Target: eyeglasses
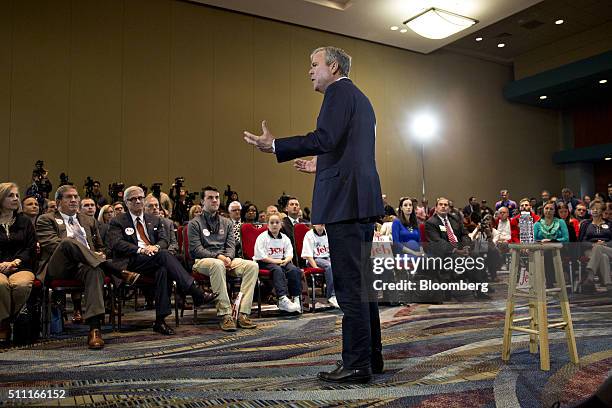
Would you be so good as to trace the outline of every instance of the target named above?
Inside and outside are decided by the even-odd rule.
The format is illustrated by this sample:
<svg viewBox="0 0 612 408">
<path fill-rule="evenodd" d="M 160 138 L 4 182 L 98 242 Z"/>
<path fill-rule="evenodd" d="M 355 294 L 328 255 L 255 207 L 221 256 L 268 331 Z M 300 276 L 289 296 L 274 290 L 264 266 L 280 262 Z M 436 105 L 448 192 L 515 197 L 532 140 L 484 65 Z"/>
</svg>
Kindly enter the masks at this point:
<svg viewBox="0 0 612 408">
<path fill-rule="evenodd" d="M 134 202 L 139 201 L 143 201 L 145 197 L 141 196 L 137 196 L 139 197 L 132 197 L 127 199 L 127 201 Z"/>
<path fill-rule="evenodd" d="M 236 209 L 232 209 L 229 211 L 234 212 L 238 212 L 241 210 L 238 208 L 234 208 Z"/>
</svg>

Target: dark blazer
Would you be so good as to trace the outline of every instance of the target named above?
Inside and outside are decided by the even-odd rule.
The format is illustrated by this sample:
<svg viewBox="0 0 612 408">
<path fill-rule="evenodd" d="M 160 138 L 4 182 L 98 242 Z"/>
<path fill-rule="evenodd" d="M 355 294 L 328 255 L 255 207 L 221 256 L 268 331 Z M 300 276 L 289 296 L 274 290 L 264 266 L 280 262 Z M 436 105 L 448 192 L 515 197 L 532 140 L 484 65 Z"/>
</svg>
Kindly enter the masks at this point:
<svg viewBox="0 0 612 408">
<path fill-rule="evenodd" d="M 312 216 L 312 224 L 323 224 L 382 216 L 384 212 L 379 176 L 376 169 L 375 154 L 376 120 L 373 108 L 368 98 L 348 79 L 341 79 L 329 85 L 325 92 L 321 109 L 318 117 L 316 130 L 304 136 L 295 136 L 275 140 L 275 152 L 278 162 L 284 162 L 300 157 L 317 155 L 317 165 L 313 195 Z"/>
<path fill-rule="evenodd" d="M 138 241 L 134 224 L 130 212 L 113 217 L 109 224 L 108 239 L 110 248 L 111 248 L 114 262 L 123 269 L 127 268 L 131 258 L 137 256 L 138 246 Z M 146 227 L 149 240 L 154 245 L 158 245 L 163 249 L 168 249 L 168 242 L 161 218 L 151 215 L 143 213 L 143 219 Z M 131 234 L 126 233 L 131 231 Z"/>
<path fill-rule="evenodd" d="M 282 227 L 281 231 L 286 235 L 287 235 L 291 242 L 293 247 L 293 261 L 292 259 L 293 264 L 298 265 L 298 261 L 297 246 L 295 240 L 294 226 L 288 216 L 282 219 Z M 301 218 L 297 218 L 299 223 L 303 223 L 306 221 Z"/>
<path fill-rule="evenodd" d="M 0 227 L 0 262 L 11 262 L 17 259 L 22 260 L 18 270 L 23 270 L 34 271 L 36 240 L 35 229 L 30 218 L 20 213 L 16 215 L 15 222 L 9 228 L 9 236 L 7 237 L 5 229 Z"/>
<path fill-rule="evenodd" d="M 425 230 L 429 243 L 428 248 L 432 255 L 441 257 L 448 256 L 451 254 L 454 248 L 448 240 L 447 232 L 440 229 L 440 227 L 444 225 L 441 219 L 435 214 L 425 222 Z M 458 241 L 458 248 L 460 249 L 470 245 L 471 241 L 466 231 L 462 222 L 449 215 L 448 220 Z"/>
<path fill-rule="evenodd" d="M 65 223 L 59 211 L 52 213 L 47 213 L 39 216 L 36 226 L 36 233 L 41 249 L 39 268 L 39 279 L 43 280 L 45 277 L 45 272 L 44 268 L 62 239 L 67 238 L 67 232 Z M 76 217 L 80 225 L 84 228 L 87 241 L 91 250 L 97 252 L 104 252 L 105 248 L 101 239 L 93 217 L 77 213 Z"/>
</svg>

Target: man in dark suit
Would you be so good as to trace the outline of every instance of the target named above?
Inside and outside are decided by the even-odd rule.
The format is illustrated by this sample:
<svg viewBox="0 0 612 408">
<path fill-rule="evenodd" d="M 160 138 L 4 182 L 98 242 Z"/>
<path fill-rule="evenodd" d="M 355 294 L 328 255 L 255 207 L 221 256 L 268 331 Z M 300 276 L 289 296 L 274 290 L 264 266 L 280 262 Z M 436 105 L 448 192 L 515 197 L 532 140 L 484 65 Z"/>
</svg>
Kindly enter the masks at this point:
<svg viewBox="0 0 612 408">
<path fill-rule="evenodd" d="M 298 261 L 297 246 L 295 240 L 294 226 L 298 223 L 304 223 L 305 221 L 299 217 L 300 207 L 299 201 L 296 197 L 290 196 L 287 202 L 287 206 L 286 210 L 287 216 L 282 219 L 282 227 L 281 231 L 286 235 L 287 235 L 291 242 L 293 247 L 293 263 L 299 266 Z"/>
<path fill-rule="evenodd" d="M 48 279 L 77 279 L 83 282 L 86 302 L 83 317 L 90 327 L 88 339 L 88 345 L 90 349 L 101 349 L 104 345 L 100 330 L 105 311 L 103 296 L 104 275 L 105 271 L 122 277 L 131 284 L 139 275 L 121 270 L 106 260 L 102 243 L 92 217 L 82 214 L 78 214 L 80 198 L 76 189 L 68 184 L 57 189 L 55 196 L 58 207 L 56 212 L 43 214 L 37 220 L 37 237 L 41 247 L 41 268 L 39 274 L 39 279 L 44 281 L 48 273 Z"/>
<path fill-rule="evenodd" d="M 306 156 L 317 156 L 312 161 L 296 160 L 298 170 L 316 173 L 313 197 L 312 224 L 326 224 L 328 234 L 336 297 L 344 314 L 342 323 L 343 339 L 342 361 L 332 372 L 321 372 L 318 377 L 324 381 L 339 382 L 366 382 L 370 380 L 372 371 L 382 373 L 383 365 L 378 305 L 370 296 L 372 289 L 372 271 L 369 257 L 374 229 L 374 220 L 384 213 L 379 176 L 376 169 L 375 154 L 376 121 L 374 111 L 369 100 L 348 78 L 351 59 L 343 50 L 333 47 L 315 49 L 311 55 L 311 67 L 309 74 L 315 90 L 325 95 L 318 118 L 316 130 L 304 136 L 297 136 L 275 140 L 267 128 L 266 121 L 262 122 L 263 133 L 260 137 L 244 131 L 244 139 L 265 152 L 275 152 L 278 161 L 282 162 Z"/>
<path fill-rule="evenodd" d="M 470 246 L 472 242 L 462 221 L 457 219 L 449 214 L 450 210 L 449 199 L 442 197 L 437 199 L 434 215 L 425 222 L 425 230 L 429 242 L 428 247 L 428 252 L 433 256 L 443 258 L 469 257 L 470 253 Z M 479 270 L 476 268 L 465 271 L 467 278 L 474 282 L 486 282 L 486 273 L 485 269 Z M 480 291 L 476 291 L 476 296 L 485 299 L 489 299 L 488 295 Z M 452 278 L 457 276 L 457 271 L 450 271 Z"/>
<path fill-rule="evenodd" d="M 195 308 L 213 300 L 217 296 L 209 294 L 204 295 L 200 289 L 196 286 L 194 280 L 175 257 L 167 251 L 168 245 L 165 229 L 160 218 L 155 216 L 144 213 L 144 192 L 139 186 L 130 186 L 124 192 L 124 198 L 128 211 L 113 218 L 110 223 L 109 233 L 109 240 L 112 250 L 114 262 L 126 269 L 143 274 L 154 275 L 156 284 L 155 292 L 156 312 L 156 320 L 153 326 L 153 330 L 164 335 L 171 335 L 175 333 L 165 322 L 165 317 L 171 314 L 169 293 L 172 280 L 176 281 L 178 289 L 183 293 L 192 295 Z"/>
</svg>

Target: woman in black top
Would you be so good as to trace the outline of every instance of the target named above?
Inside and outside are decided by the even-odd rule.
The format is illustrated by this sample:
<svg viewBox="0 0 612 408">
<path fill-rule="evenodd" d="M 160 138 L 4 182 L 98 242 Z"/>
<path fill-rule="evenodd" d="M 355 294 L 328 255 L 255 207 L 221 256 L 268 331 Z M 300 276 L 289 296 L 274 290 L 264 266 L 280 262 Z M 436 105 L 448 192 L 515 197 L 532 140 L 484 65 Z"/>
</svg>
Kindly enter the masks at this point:
<svg viewBox="0 0 612 408">
<path fill-rule="evenodd" d="M 36 239 L 34 227 L 29 217 L 22 214 L 18 188 L 15 183 L 0 183 L 0 341 L 8 341 L 10 337 L 10 330 L 9 319 L 21 310 L 29 296 L 34 278 L 33 274 Z"/>
<path fill-rule="evenodd" d="M 602 283 L 608 286 L 608 290 L 612 292 L 612 278 L 610 275 L 610 259 L 612 256 L 612 223 L 608 222 L 603 218 L 603 214 L 606 204 L 598 200 L 593 200 L 590 205 L 591 209 L 592 219 L 583 221 L 580 225 L 579 241 L 587 243 L 591 248 L 590 256 L 586 269 L 587 273 L 582 283 L 583 292 L 590 293 L 594 292 L 594 276 L 597 272 L 600 275 Z"/>
</svg>

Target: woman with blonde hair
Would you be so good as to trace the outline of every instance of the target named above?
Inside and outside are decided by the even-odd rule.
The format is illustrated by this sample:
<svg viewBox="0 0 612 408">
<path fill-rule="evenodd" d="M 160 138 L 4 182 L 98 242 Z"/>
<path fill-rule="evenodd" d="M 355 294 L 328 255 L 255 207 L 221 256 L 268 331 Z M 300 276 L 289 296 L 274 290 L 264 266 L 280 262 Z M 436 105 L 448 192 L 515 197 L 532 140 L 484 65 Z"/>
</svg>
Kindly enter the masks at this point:
<svg viewBox="0 0 612 408">
<path fill-rule="evenodd" d="M 30 218 L 22 213 L 18 187 L 15 183 L 0 183 L 0 342 L 6 342 L 10 340 L 10 318 L 16 315 L 24 305 L 29 297 L 34 279 L 34 264 L 36 239 L 34 226 Z"/>
</svg>

